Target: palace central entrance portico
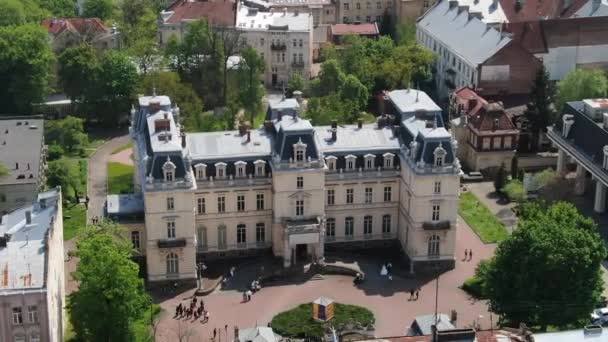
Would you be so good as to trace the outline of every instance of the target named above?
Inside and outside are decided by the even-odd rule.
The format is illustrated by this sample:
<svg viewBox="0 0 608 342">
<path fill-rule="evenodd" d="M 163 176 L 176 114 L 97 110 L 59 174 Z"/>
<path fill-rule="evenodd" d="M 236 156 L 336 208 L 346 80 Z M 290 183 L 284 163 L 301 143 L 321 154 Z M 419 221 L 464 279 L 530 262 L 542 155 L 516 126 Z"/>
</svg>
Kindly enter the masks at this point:
<svg viewBox="0 0 608 342">
<path fill-rule="evenodd" d="M 284 222 L 284 267 L 289 267 L 296 264 L 311 261 L 316 261 L 323 258 L 324 248 L 324 234 L 323 225 L 321 219 L 309 219 L 307 220 L 288 220 Z"/>
</svg>

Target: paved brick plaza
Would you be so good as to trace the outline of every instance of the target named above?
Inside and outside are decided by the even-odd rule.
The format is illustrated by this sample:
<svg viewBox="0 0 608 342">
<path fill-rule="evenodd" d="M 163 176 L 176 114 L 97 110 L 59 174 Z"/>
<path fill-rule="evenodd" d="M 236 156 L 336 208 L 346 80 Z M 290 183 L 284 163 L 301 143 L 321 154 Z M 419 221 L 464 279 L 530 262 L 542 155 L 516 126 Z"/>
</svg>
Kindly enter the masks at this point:
<svg viewBox="0 0 608 342">
<path fill-rule="evenodd" d="M 185 292 L 160 304 L 164 310 L 157 332 L 157 341 L 178 341 L 178 330 L 191 329 L 189 341 L 210 341 L 215 327 L 219 331 L 218 340 L 227 341 L 223 326 L 228 325 L 228 337 L 232 338 L 234 325 L 243 328 L 267 324 L 275 314 L 305 302 L 309 302 L 320 296 L 326 296 L 332 298 L 338 302 L 359 305 L 372 310 L 376 318 L 376 336 L 388 336 L 403 335 L 406 329 L 416 315 L 433 313 L 435 282 L 431 281 L 423 284 L 419 280 L 394 277 L 392 281 L 368 272 L 368 278 L 361 287 L 353 287 L 352 278 L 343 276 L 327 276 L 322 280 L 313 280 L 305 283 L 266 287 L 252 297 L 250 302 L 241 304 L 242 294 L 236 290 L 220 291 L 203 298 L 211 316 L 208 323 L 178 321 L 172 318 L 177 304 L 181 301 L 187 301 L 194 291 Z M 439 284 L 439 310 L 448 314 L 454 308 L 458 313 L 457 327 L 468 326 L 482 314 L 481 328 L 489 328 L 490 320 L 485 303 L 473 301 L 459 287 L 463 281 L 474 273 L 475 267 L 480 258 L 488 258 L 493 254 L 495 245 L 484 245 L 460 217 L 456 241 L 459 260 L 463 257 L 465 248 L 472 248 L 474 255 L 472 262 L 457 261 L 455 269 L 442 275 Z M 421 286 L 420 300 L 416 301 L 408 301 L 410 287 Z"/>
</svg>

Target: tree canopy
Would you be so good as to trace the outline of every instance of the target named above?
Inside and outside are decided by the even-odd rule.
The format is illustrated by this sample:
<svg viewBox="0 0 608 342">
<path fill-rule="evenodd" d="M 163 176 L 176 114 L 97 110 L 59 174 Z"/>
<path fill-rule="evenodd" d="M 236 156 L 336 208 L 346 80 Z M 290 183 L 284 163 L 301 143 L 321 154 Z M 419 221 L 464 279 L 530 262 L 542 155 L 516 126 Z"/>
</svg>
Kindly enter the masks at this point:
<svg viewBox="0 0 608 342">
<path fill-rule="evenodd" d="M 264 70 L 264 61 L 253 47 L 246 47 L 241 54 L 241 61 L 239 64 L 237 72 L 240 83 L 238 96 L 241 104 L 249 114 L 250 118 L 250 122 L 253 126 L 255 116 L 260 109 L 262 97 L 264 93 L 264 89 L 260 81 L 260 78 Z"/>
<path fill-rule="evenodd" d="M 592 219 L 582 216 L 572 204 L 560 202 L 547 208 L 537 204 L 527 204 L 517 228 L 512 235 L 498 246 L 495 257 L 491 261 L 483 275 L 485 293 L 489 297 L 492 311 L 502 316 L 505 321 L 514 324 L 523 322 L 531 326 L 539 326 L 544 329 L 549 325 L 562 327 L 584 320 L 588 320 L 589 314 L 599 302 L 603 287 L 600 265 L 606 254 L 605 246 Z"/>
<path fill-rule="evenodd" d="M 77 337 L 81 340 L 105 342 L 110 341 L 133 341 L 133 323 L 140 319 L 150 303 L 150 299 L 145 292 L 143 280 L 138 277 L 139 269 L 138 265 L 131 260 L 132 247 L 130 242 L 120 237 L 117 226 L 107 222 L 103 222 L 100 227 L 87 227 L 79 237 L 77 241 L 76 257 L 80 259 L 77 269 L 73 274 L 74 279 L 79 283 L 78 290 L 69 295 L 67 308 L 71 322 Z"/>
<path fill-rule="evenodd" d="M 50 145 L 58 145 L 70 152 L 84 149 L 88 144 L 88 137 L 84 130 L 84 123 L 83 119 L 71 116 L 67 116 L 66 118 L 59 120 L 49 120 L 45 121 L 45 142 Z"/>
<path fill-rule="evenodd" d="M 607 96 L 608 92 L 608 79 L 603 71 L 598 69 L 575 69 L 568 74 L 565 78 L 558 83 L 556 99 L 555 98 L 556 109 L 560 112 L 567 101 L 577 101 L 592 98 L 602 98 Z"/>
<path fill-rule="evenodd" d="M 49 80 L 51 76 L 51 68 L 54 58 L 48 43 L 48 34 L 38 23 L 15 26 L 0 27 L 0 84 L 0 101 L 3 105 L 1 110 L 10 113 L 30 114 L 32 103 L 41 103 L 49 92 Z"/>
<path fill-rule="evenodd" d="M 112 0 L 85 0 L 83 8 L 83 17 L 89 17 L 100 18 L 101 20 L 105 20 L 111 18 L 114 10 L 114 4 Z"/>
<path fill-rule="evenodd" d="M 525 131 L 529 132 L 532 136 L 531 148 L 535 151 L 539 147 L 540 137 L 543 132 L 545 132 L 548 126 L 553 123 L 555 112 L 553 107 L 553 103 L 555 95 L 554 87 L 549 78 L 549 74 L 543 64 L 537 72 L 530 96 L 530 101 L 524 113 L 524 121 L 522 125 Z"/>
</svg>

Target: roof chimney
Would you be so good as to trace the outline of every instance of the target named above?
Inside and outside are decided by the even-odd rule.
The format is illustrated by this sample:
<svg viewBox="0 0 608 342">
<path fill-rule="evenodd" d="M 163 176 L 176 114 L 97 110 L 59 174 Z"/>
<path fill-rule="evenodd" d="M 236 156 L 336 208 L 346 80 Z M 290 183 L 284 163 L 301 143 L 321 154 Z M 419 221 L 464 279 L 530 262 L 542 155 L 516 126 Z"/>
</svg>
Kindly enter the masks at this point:
<svg viewBox="0 0 608 342">
<path fill-rule="evenodd" d="M 331 128 L 333 129 L 337 129 L 337 120 L 332 120 L 331 123 Z"/>
<path fill-rule="evenodd" d="M 25 211 L 26 224 L 28 225 L 32 223 L 31 211 L 27 210 L 29 211 Z"/>
<path fill-rule="evenodd" d="M 15 164 L 15 169 L 18 170 L 19 168 L 19 164 L 17 161 Z"/>
<path fill-rule="evenodd" d="M 246 135 L 247 133 L 247 138 L 246 142 L 249 143 L 251 140 L 251 132 L 248 128 Z"/>
<path fill-rule="evenodd" d="M 357 122 L 358 128 L 358 129 L 362 129 L 363 124 L 363 120 L 362 118 L 358 118 Z"/>
<path fill-rule="evenodd" d="M 182 132 L 180 135 L 181 139 L 181 144 L 182 148 L 185 148 L 186 146 L 186 137 L 185 133 Z"/>
<path fill-rule="evenodd" d="M 331 131 L 331 140 L 333 141 L 337 141 L 337 128 L 332 128 Z"/>
</svg>

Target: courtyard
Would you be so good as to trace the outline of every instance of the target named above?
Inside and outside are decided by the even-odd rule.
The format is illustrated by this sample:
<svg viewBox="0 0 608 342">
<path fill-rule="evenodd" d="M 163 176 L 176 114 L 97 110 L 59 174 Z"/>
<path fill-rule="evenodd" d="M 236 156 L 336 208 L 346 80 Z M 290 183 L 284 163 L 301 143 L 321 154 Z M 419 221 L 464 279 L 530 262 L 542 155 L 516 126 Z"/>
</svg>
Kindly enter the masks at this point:
<svg viewBox="0 0 608 342">
<path fill-rule="evenodd" d="M 194 293 L 194 289 L 178 294 L 171 298 L 159 301 L 163 311 L 157 328 L 156 337 L 158 341 L 212 340 L 214 328 L 218 334 L 216 340 L 228 341 L 233 337 L 234 327 L 245 328 L 261 325 L 266 326 L 275 314 L 312 301 L 321 296 L 329 297 L 339 303 L 359 305 L 372 311 L 376 319 L 375 336 L 393 336 L 405 334 L 415 316 L 434 313 L 436 282 L 431 278 L 421 279 L 417 277 L 409 278 L 398 276 L 407 272 L 393 260 L 383 260 L 367 256 L 356 257 L 356 265 L 366 273 L 366 280 L 360 285 L 354 285 L 352 276 L 327 275 L 320 279 L 311 279 L 305 282 L 286 282 L 264 287 L 252 297 L 251 301 L 242 303 L 242 290 L 249 279 L 238 274 L 249 271 L 237 268 L 235 281 L 243 281 L 242 286 L 233 284 L 203 297 L 206 310 L 210 310 L 210 318 L 208 323 L 183 319 L 179 320 L 173 318 L 176 306 L 180 303 L 187 303 Z M 441 275 L 439 282 L 439 312 L 449 314 L 451 310 L 456 310 L 458 314 L 457 327 L 466 327 L 478 323 L 485 329 L 489 328 L 491 320 L 485 302 L 472 299 L 459 288 L 463 281 L 472 275 L 479 260 L 491 257 L 495 248 L 495 244 L 483 244 L 476 234 L 459 218 L 457 233 L 457 257 L 456 268 Z M 381 264 L 391 261 L 395 266 L 393 281 L 379 275 Z M 408 300 L 410 289 L 420 287 L 420 298 L 416 301 Z M 473 249 L 473 261 L 463 261 L 464 249 Z M 493 317 L 494 325 L 498 317 Z"/>
</svg>

